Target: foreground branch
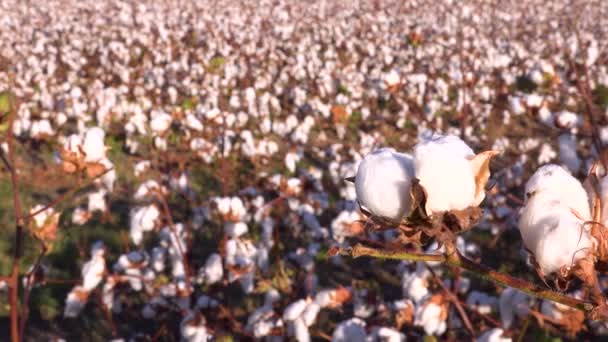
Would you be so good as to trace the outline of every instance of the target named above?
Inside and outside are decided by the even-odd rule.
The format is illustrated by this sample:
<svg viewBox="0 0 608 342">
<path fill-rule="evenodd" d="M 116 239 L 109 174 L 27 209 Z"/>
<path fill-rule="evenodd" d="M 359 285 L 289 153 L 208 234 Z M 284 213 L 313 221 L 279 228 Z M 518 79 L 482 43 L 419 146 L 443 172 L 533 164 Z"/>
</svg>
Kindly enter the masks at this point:
<svg viewBox="0 0 608 342">
<path fill-rule="evenodd" d="M 530 282 L 493 270 L 486 266 L 477 263 L 459 254 L 458 252 L 442 254 L 429 254 L 411 253 L 403 251 L 386 250 L 371 248 L 358 244 L 350 248 L 341 248 L 337 250 L 337 254 L 348 256 L 355 258 L 363 256 L 367 256 L 384 259 L 416 261 L 431 262 L 440 262 L 450 266 L 461 268 L 471 273 L 478 278 L 496 283 L 505 286 L 514 288 L 535 297 L 545 299 L 584 311 L 592 319 L 608 320 L 608 314 L 592 303 L 571 297 L 558 292 L 542 288 Z"/>
</svg>

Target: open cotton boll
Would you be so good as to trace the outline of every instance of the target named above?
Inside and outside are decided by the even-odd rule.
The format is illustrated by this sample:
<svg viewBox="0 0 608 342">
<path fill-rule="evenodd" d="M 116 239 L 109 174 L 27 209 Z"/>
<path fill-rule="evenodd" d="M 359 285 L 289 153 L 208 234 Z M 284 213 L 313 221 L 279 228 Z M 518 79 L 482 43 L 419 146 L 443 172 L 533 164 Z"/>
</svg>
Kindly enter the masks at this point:
<svg viewBox="0 0 608 342">
<path fill-rule="evenodd" d="M 103 278 L 106 267 L 106 263 L 104 258 L 105 250 L 103 243 L 97 242 L 92 248 L 91 255 L 91 259 L 83 265 L 81 274 L 83 279 L 83 289 L 89 292 L 95 289 L 100 282 Z"/>
<path fill-rule="evenodd" d="M 571 213 L 566 207 L 558 217 L 558 223 L 553 223 L 553 227 L 545 227 L 546 233 L 539 241 L 534 253 L 537 262 L 545 274 L 558 271 L 562 266 L 569 266 L 588 254 L 592 247 L 593 243 L 588 231 L 583 226 L 584 222 Z"/>
<path fill-rule="evenodd" d="M 342 322 L 337 326 L 332 335 L 332 342 L 365 342 L 367 338 L 365 329 L 366 323 L 359 318 L 352 318 Z"/>
<path fill-rule="evenodd" d="M 568 267 L 587 254 L 592 245 L 592 240 L 589 233 L 584 227 L 584 222 L 571 211 L 571 207 L 556 199 L 551 197 L 552 193 L 535 193 L 527 202 L 521 214 L 519 228 L 525 245 L 533 254 L 542 271 L 546 274 L 558 271 L 563 267 Z"/>
<path fill-rule="evenodd" d="M 414 151 L 414 166 L 416 176 L 426 191 L 427 195 L 426 209 L 428 214 L 435 212 L 451 210 L 461 210 L 473 204 L 476 190 L 474 173 L 469 161 L 475 155 L 472 149 L 456 136 L 438 136 L 421 142 L 416 145 Z"/>
<path fill-rule="evenodd" d="M 85 290 L 82 286 L 75 286 L 70 292 L 67 297 L 65 303 L 64 313 L 64 317 L 69 318 L 73 318 L 78 316 L 86 304 L 88 298 L 89 292 Z"/>
<path fill-rule="evenodd" d="M 525 293 L 515 289 L 508 287 L 501 294 L 499 301 L 500 319 L 501 317 L 502 326 L 508 330 L 511 326 L 515 317 L 516 316 L 524 316 L 528 314 L 530 309 L 530 296 Z"/>
<path fill-rule="evenodd" d="M 104 143 L 105 136 L 105 132 L 102 128 L 98 127 L 91 127 L 85 132 L 82 147 L 82 149 L 85 154 L 85 162 L 98 162 L 106 157 L 107 148 Z"/>
<path fill-rule="evenodd" d="M 543 166 L 536 171 L 526 184 L 525 188 L 526 196 L 535 196 L 540 193 L 546 194 L 554 199 L 558 200 L 564 205 L 576 211 L 580 216 L 586 220 L 590 220 L 591 216 L 588 195 L 581 183 L 566 170 L 561 166 L 553 164 L 549 164 Z"/>
<path fill-rule="evenodd" d="M 447 325 L 446 320 L 448 315 L 447 309 L 440 298 L 441 297 L 433 296 L 429 301 L 422 305 L 416 307 L 414 321 L 414 325 L 423 327 L 426 334 L 431 335 L 441 335 L 447 330 Z"/>
<path fill-rule="evenodd" d="M 480 337 L 476 339 L 476 342 L 511 342 L 512 340 L 511 338 L 507 337 L 503 337 L 504 332 L 502 329 L 498 328 L 494 328 L 484 332 Z"/>
<path fill-rule="evenodd" d="M 411 202 L 409 191 L 414 174 L 413 162 L 410 155 L 399 153 L 390 148 L 384 148 L 375 151 L 367 155 L 360 164 L 356 175 L 355 186 L 357 197 L 360 204 L 364 209 L 375 215 L 393 220 L 398 221 L 410 210 Z"/>
</svg>

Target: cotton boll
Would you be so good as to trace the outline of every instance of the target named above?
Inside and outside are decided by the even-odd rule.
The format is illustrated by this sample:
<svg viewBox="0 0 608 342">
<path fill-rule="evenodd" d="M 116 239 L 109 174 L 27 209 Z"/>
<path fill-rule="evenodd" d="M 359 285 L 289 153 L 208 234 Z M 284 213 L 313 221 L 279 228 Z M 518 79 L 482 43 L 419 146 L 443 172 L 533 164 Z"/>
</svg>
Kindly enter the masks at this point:
<svg viewBox="0 0 608 342">
<path fill-rule="evenodd" d="M 428 288 L 429 284 L 427 280 L 431 273 L 425 268 L 419 268 L 413 273 L 405 273 L 402 280 L 402 284 L 404 296 L 413 300 L 414 302 L 419 303 L 425 299 L 426 299 L 429 294 L 429 290 Z"/>
<path fill-rule="evenodd" d="M 550 197 L 559 201 L 564 205 L 573 209 L 586 220 L 590 220 L 591 216 L 587 193 L 580 182 L 562 167 L 554 164 L 550 164 L 540 167 L 527 182 L 525 188 L 526 195 L 529 196 L 542 193 L 545 198 Z"/>
<path fill-rule="evenodd" d="M 247 233 L 248 229 L 247 225 L 243 222 L 226 222 L 224 226 L 224 232 L 229 236 L 234 238 L 239 237 Z"/>
<path fill-rule="evenodd" d="M 527 315 L 530 309 L 530 297 L 525 293 L 515 289 L 508 287 L 501 294 L 499 300 L 499 307 L 502 326 L 507 329 L 510 328 L 516 315 L 521 317 Z"/>
<path fill-rule="evenodd" d="M 423 305 L 417 306 L 414 319 L 414 325 L 423 327 L 427 335 L 441 335 L 446 331 L 447 327 L 446 318 L 447 320 L 447 309 L 440 301 L 432 299 L 437 297 L 433 297 Z"/>
<path fill-rule="evenodd" d="M 306 327 L 309 327 L 313 325 L 321 309 L 320 305 L 313 301 L 307 305 L 304 311 L 302 312 L 301 317 Z"/>
<path fill-rule="evenodd" d="M 352 318 L 338 324 L 332 335 L 332 342 L 365 342 L 367 338 L 367 335 L 365 330 L 366 322 L 358 318 Z"/>
<path fill-rule="evenodd" d="M 428 214 L 441 211 L 465 209 L 475 202 L 476 192 L 475 176 L 469 160 L 474 157 L 474 151 L 456 136 L 439 136 L 416 144 L 414 151 L 414 162 L 415 174 L 426 191 L 427 195 L 426 209 Z"/>
<path fill-rule="evenodd" d="M 91 127 L 85 132 L 82 147 L 82 149 L 85 154 L 85 162 L 98 162 L 105 158 L 106 154 L 107 148 L 104 143 L 105 136 L 105 132 L 102 128 L 98 127 Z"/>
<path fill-rule="evenodd" d="M 151 230 L 155 228 L 157 220 L 160 216 L 160 212 L 154 204 L 149 206 L 133 208 L 130 214 L 130 235 L 132 240 L 136 245 L 140 244 L 143 238 L 143 233 Z"/>
<path fill-rule="evenodd" d="M 102 247 L 93 251 L 91 259 L 86 263 L 82 266 L 83 289 L 88 292 L 94 290 L 103 278 L 106 266 L 105 260 L 104 258 L 105 248 Z"/>
<path fill-rule="evenodd" d="M 285 308 L 283 315 L 283 319 L 286 321 L 292 321 L 301 316 L 308 304 L 308 301 L 305 299 L 301 299 L 297 301 L 292 303 Z"/>
<path fill-rule="evenodd" d="M 64 317 L 69 318 L 74 318 L 78 316 L 86 304 L 88 297 L 89 293 L 81 286 L 75 286 L 70 292 L 67 296 L 64 311 Z"/>
<path fill-rule="evenodd" d="M 494 328 L 484 332 L 480 337 L 476 339 L 476 342 L 511 342 L 512 340 L 511 338 L 507 337 L 503 337 L 504 332 L 502 329 L 498 328 Z"/>
<path fill-rule="evenodd" d="M 569 266 L 588 254 L 592 248 L 592 240 L 588 232 L 583 226 L 583 221 L 570 212 L 568 208 L 557 206 L 556 210 L 552 210 L 551 216 L 546 217 L 544 221 L 539 222 L 540 227 L 535 228 L 544 231 L 545 235 L 539 239 L 533 251 L 536 260 L 545 274 L 547 274 L 558 271 L 563 266 Z M 544 222 L 547 226 L 542 226 Z"/>
<path fill-rule="evenodd" d="M 293 333 L 294 337 L 297 342 L 309 342 L 310 340 L 310 334 L 308 328 L 304 322 L 302 318 L 297 318 L 293 323 Z"/>
<path fill-rule="evenodd" d="M 186 316 L 182 321 L 180 325 L 180 330 L 182 338 L 186 341 L 191 342 L 203 342 L 208 341 L 211 336 L 207 330 L 204 317 L 198 313 L 190 312 Z"/>
<path fill-rule="evenodd" d="M 213 284 L 219 282 L 223 277 L 223 269 L 221 255 L 214 253 L 208 257 L 204 266 L 204 271 L 203 271 L 205 279 L 206 284 Z"/>
<path fill-rule="evenodd" d="M 359 166 L 356 176 L 355 183 L 355 187 L 358 200 L 361 206 L 375 215 L 397 221 L 402 219 L 403 215 L 407 214 L 410 208 L 410 199 L 409 190 L 414 173 L 412 159 L 409 155 L 396 152 L 392 149 L 388 148 L 384 148 L 375 151 L 365 157 Z"/>
<path fill-rule="evenodd" d="M 368 341 L 373 342 L 406 342 L 406 336 L 395 328 L 383 327 L 378 328 L 373 328 L 372 332 L 368 338 Z"/>
</svg>

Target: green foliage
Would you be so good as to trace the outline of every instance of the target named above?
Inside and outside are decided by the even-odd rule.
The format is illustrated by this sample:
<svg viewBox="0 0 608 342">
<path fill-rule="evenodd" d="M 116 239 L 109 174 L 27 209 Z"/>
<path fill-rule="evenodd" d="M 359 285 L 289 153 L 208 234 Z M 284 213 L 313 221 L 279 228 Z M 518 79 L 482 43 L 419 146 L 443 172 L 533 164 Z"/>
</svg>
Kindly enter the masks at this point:
<svg viewBox="0 0 608 342">
<path fill-rule="evenodd" d="M 14 98 L 13 94 L 8 91 L 2 91 L 4 92 L 0 92 L 0 115 L 4 115 L 10 112 Z"/>
<path fill-rule="evenodd" d="M 217 56 L 212 58 L 209 62 L 209 71 L 213 73 L 217 73 L 221 71 L 226 62 L 225 58 L 221 56 Z"/>
<path fill-rule="evenodd" d="M 603 108 L 604 108 L 608 107 L 608 86 L 601 84 L 600 84 L 593 90 L 592 94 L 594 103 Z"/>
<path fill-rule="evenodd" d="M 518 77 L 517 77 L 515 85 L 516 85 L 516 89 L 525 93 L 532 93 L 536 90 L 537 86 L 529 77 L 525 76 L 520 76 Z"/>
</svg>

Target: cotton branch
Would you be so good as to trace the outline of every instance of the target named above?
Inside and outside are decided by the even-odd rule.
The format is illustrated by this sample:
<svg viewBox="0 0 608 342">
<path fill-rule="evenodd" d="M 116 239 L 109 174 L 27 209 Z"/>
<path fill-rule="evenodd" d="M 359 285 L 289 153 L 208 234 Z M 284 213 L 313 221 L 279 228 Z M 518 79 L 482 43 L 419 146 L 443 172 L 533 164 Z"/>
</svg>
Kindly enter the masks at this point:
<svg viewBox="0 0 608 342">
<path fill-rule="evenodd" d="M 349 248 L 340 248 L 334 253 L 355 258 L 366 256 L 383 259 L 415 261 L 432 262 L 440 262 L 450 266 L 457 267 L 469 272 L 478 278 L 496 283 L 505 286 L 514 288 L 535 297 L 545 299 L 584 311 L 590 319 L 604 320 L 608 320 L 608 313 L 592 303 L 571 297 L 555 291 L 545 289 L 525 280 L 513 277 L 504 273 L 496 271 L 484 265 L 475 262 L 463 256 L 456 249 L 450 252 L 450 248 L 446 248 L 446 253 L 442 254 L 428 254 L 412 253 L 404 251 L 377 249 L 358 244 Z"/>
</svg>

